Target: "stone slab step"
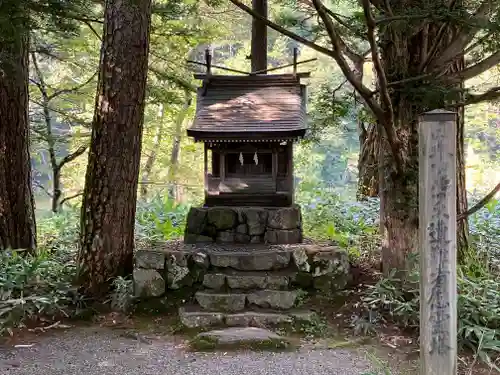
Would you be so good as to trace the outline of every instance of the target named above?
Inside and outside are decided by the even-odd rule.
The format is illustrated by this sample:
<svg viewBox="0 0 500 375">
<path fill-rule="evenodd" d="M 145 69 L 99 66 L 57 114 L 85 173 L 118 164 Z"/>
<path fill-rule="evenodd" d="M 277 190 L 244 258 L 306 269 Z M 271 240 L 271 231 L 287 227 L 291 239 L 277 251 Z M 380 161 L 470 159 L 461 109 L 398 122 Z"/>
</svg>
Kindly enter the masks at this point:
<svg viewBox="0 0 500 375">
<path fill-rule="evenodd" d="M 286 289 L 290 286 L 291 280 L 295 279 L 296 272 L 290 271 L 238 271 L 226 269 L 221 271 L 211 272 L 204 275 L 203 286 L 210 289 L 218 290 L 222 290 L 226 288 L 246 290 L 263 289 L 274 289 L 278 290 L 282 289 Z"/>
<path fill-rule="evenodd" d="M 291 340 L 266 329 L 254 327 L 232 327 L 230 328 L 200 333 L 190 342 L 192 348 L 199 350 L 230 349 L 255 349 L 259 350 L 266 349 L 271 350 L 282 349 L 286 349 L 292 346 Z"/>
<path fill-rule="evenodd" d="M 291 264 L 292 254 L 293 250 L 276 249 L 254 246 L 254 251 L 240 250 L 236 247 L 233 248 L 225 247 L 226 251 L 208 251 L 208 255 L 210 260 L 210 264 L 214 267 L 223 268 L 230 268 L 243 271 L 266 271 L 283 269 L 287 268 Z"/>
<path fill-rule="evenodd" d="M 291 309 L 294 306 L 298 296 L 298 292 L 293 290 L 275 290 L 267 289 L 247 292 L 237 290 L 225 293 L 209 290 L 195 292 L 195 299 L 202 308 L 209 311 L 240 311 L 244 310 L 246 306 L 254 305 L 259 307 L 283 310 Z"/>
<path fill-rule="evenodd" d="M 296 309 L 285 312 L 266 309 L 258 309 L 247 310 L 240 312 L 233 313 L 221 312 L 212 312 L 201 310 L 198 306 L 179 307 L 179 317 L 183 325 L 188 328 L 203 328 L 227 326 L 251 326 L 264 327 L 275 326 L 281 324 L 290 324 L 296 321 L 304 322 L 313 320 L 317 316 L 313 311 Z"/>
</svg>

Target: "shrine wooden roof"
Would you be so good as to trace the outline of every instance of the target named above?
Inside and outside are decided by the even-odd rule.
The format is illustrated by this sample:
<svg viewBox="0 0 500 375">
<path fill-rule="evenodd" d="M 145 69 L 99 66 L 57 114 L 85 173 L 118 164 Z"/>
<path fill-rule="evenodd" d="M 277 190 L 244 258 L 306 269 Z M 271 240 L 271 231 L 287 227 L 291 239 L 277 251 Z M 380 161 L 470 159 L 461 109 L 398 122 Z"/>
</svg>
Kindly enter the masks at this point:
<svg viewBox="0 0 500 375">
<path fill-rule="evenodd" d="M 214 142 L 227 141 L 273 141 L 295 140 L 304 137 L 306 129 L 306 109 L 305 86 L 300 83 L 300 75 L 283 75 L 224 76 L 197 76 L 197 78 L 205 78 L 204 84 L 198 90 L 196 114 L 193 124 L 188 130 L 188 135 L 194 137 L 196 141 Z"/>
</svg>

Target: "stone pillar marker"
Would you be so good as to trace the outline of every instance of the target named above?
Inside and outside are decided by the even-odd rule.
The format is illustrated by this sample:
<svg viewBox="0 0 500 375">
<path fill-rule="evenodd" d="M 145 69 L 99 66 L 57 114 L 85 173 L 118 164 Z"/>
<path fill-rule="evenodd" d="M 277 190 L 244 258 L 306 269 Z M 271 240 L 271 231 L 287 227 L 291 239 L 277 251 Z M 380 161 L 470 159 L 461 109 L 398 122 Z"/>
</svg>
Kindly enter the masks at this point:
<svg viewBox="0 0 500 375">
<path fill-rule="evenodd" d="M 457 371 L 457 285 L 456 262 L 456 145 L 456 113 L 443 110 L 435 110 L 422 115 L 419 122 L 419 233 L 420 267 L 420 375 L 456 375 Z"/>
</svg>

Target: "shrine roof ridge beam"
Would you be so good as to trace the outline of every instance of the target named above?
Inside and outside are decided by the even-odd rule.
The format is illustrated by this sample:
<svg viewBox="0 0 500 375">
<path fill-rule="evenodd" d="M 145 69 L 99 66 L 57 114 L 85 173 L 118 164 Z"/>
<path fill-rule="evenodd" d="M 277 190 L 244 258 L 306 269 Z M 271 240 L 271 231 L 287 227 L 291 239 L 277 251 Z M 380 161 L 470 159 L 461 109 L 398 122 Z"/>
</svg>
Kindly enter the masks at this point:
<svg viewBox="0 0 500 375">
<path fill-rule="evenodd" d="M 271 75 L 216 75 L 212 74 L 208 75 L 206 74 L 196 73 L 192 76 L 196 79 L 201 80 L 209 79 L 212 81 L 222 80 L 233 81 L 236 83 L 243 80 L 254 81 L 279 80 L 287 81 L 296 78 L 300 80 L 300 78 L 309 78 L 311 74 L 310 72 L 300 72 L 295 75 L 291 73 Z"/>
<path fill-rule="evenodd" d="M 219 65 L 211 64 L 211 68 L 214 68 L 223 70 L 235 73 L 244 74 L 242 75 L 247 75 L 252 74 L 249 72 L 243 71 L 232 68 L 227 67 Z M 187 60 L 187 63 L 189 63 L 203 66 L 207 66 L 207 64 L 205 63 L 189 60 Z M 213 74 L 210 74 L 210 76 L 213 76 Z"/>
<path fill-rule="evenodd" d="M 263 74 L 274 71 L 284 68 L 291 67 L 296 67 L 297 65 L 315 61 L 318 59 L 316 58 L 312 58 L 310 59 L 301 61 L 276 67 L 260 70 L 253 72 L 249 73 L 252 75 L 261 74 Z M 296 73 L 291 73 L 294 74 L 302 74 L 300 73 L 294 72 Z"/>
<path fill-rule="evenodd" d="M 227 71 L 244 75 L 251 75 L 251 76 L 255 75 L 264 74 L 285 68 L 292 67 L 296 68 L 297 65 L 303 64 L 315 61 L 318 59 L 316 58 L 312 58 L 305 60 L 301 61 L 292 63 L 270 68 L 249 72 L 227 67 L 226 66 L 211 64 L 210 65 L 211 68 L 219 69 Z M 191 60 L 187 60 L 187 64 L 188 63 L 204 66 L 208 66 L 208 64 L 206 63 Z M 305 73 L 299 73 L 295 72 L 290 74 L 296 75 L 301 74 Z M 210 73 L 210 77 L 214 75 L 213 73 Z M 309 72 L 305 74 L 310 74 Z"/>
</svg>

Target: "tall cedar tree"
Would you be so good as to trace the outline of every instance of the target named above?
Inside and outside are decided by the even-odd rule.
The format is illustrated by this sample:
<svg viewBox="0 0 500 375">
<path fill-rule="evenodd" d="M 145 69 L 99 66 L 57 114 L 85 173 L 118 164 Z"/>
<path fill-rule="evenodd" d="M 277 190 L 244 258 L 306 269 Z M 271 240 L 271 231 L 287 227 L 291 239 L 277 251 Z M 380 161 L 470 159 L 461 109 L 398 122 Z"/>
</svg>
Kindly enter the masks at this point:
<svg viewBox="0 0 500 375">
<path fill-rule="evenodd" d="M 0 5 L 0 251 L 7 248 L 33 251 L 36 247 L 36 228 L 32 188 L 31 163 L 29 148 L 28 86 L 29 74 L 29 49 L 37 49 L 30 43 L 29 36 L 32 31 L 40 29 L 46 32 L 61 33 L 66 36 L 78 31 L 78 22 L 91 20 L 82 16 L 82 14 L 89 14 L 87 0 L 73 0 L 69 2 L 65 0 L 1 0 Z"/>
<path fill-rule="evenodd" d="M 378 128 L 373 140 L 378 143 L 373 149 L 378 150 L 379 194 L 381 201 L 382 260 L 384 272 L 388 273 L 391 269 L 406 270 L 408 254 L 418 249 L 418 148 L 417 126 L 419 115 L 426 111 L 443 108 L 457 111 L 458 131 L 458 177 L 458 212 L 462 214 L 467 206 L 466 202 L 463 139 L 463 106 L 500 97 L 500 87 L 493 87 L 482 93 L 475 94 L 463 89 L 463 83 L 497 65 L 500 61 L 500 45 L 492 43 L 500 37 L 496 18 L 500 7 L 499 3 L 483 0 L 477 2 L 445 1 L 429 2 L 425 0 L 404 1 L 394 0 L 360 0 L 361 12 L 350 18 L 337 13 L 320 0 L 302 0 L 297 2 L 302 8 L 314 12 L 321 21 L 328 42 L 326 46 L 312 42 L 268 20 L 266 25 L 332 58 L 338 65 L 345 77 L 372 113 Z M 363 65 L 369 55 L 377 77 L 376 91 L 364 85 L 356 68 Z M 458 228 L 463 247 L 459 251 L 459 257 L 465 258 L 467 227 L 461 215 Z M 357 51 L 349 41 L 353 39 L 363 40 L 369 47 L 368 51 Z M 255 18 L 260 16 L 238 0 L 229 0 Z"/>
<path fill-rule="evenodd" d="M 110 280 L 117 276 L 129 274 L 132 269 L 134 238 L 134 228 L 142 136 L 148 61 L 150 25 L 151 21 L 151 0 L 107 0 L 105 5 L 104 24 L 98 85 L 87 171 L 81 213 L 81 231 L 78 275 L 83 291 L 89 295 L 99 296 L 107 291 Z"/>
<path fill-rule="evenodd" d="M 11 249 L 22 249 L 33 251 L 36 246 L 36 232 L 33 197 L 31 186 L 31 170 L 29 146 L 28 91 L 28 62 L 29 34 L 25 9 L 18 3 L 11 1 L 6 1 L 0 3 L 0 58 L 0 250 Z"/>
</svg>

